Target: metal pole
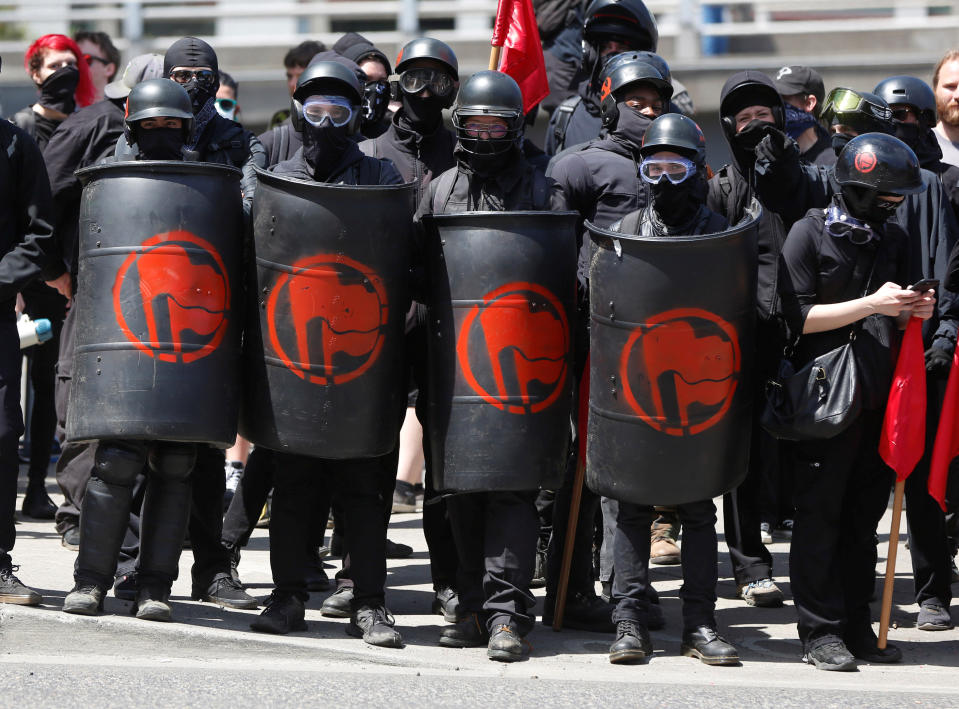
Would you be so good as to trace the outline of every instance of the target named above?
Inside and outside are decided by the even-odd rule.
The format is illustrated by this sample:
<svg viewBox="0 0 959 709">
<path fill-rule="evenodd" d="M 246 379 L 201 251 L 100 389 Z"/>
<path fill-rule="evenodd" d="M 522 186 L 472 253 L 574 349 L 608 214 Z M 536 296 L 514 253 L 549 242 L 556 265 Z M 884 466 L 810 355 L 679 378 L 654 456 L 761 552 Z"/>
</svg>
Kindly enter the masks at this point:
<svg viewBox="0 0 959 709">
<path fill-rule="evenodd" d="M 400 6 L 400 10 L 398 18 L 398 31 L 407 38 L 412 38 L 420 34 L 418 8 L 418 0 L 402 0 Z"/>
</svg>

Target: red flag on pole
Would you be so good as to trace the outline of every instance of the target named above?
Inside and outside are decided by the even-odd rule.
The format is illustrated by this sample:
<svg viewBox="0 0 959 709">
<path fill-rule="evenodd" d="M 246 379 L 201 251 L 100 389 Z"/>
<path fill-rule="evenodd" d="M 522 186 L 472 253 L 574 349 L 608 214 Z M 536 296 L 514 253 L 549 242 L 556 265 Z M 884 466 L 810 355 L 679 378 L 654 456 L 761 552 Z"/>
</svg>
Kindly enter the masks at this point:
<svg viewBox="0 0 959 709">
<path fill-rule="evenodd" d="M 959 453 L 959 348 L 956 348 L 943 402 L 931 460 L 930 471 L 927 487 L 929 494 L 937 501 L 944 512 L 946 511 L 945 496 L 950 463 Z"/>
<path fill-rule="evenodd" d="M 522 89 L 525 113 L 549 95 L 549 89 L 543 53 L 534 11 L 531 0 L 500 0 L 494 25 L 492 45 L 502 47 L 499 71 L 510 75 Z"/>
<path fill-rule="evenodd" d="M 897 473 L 897 481 L 905 480 L 912 472 L 924 452 L 926 409 L 926 384 L 924 350 L 921 331 L 921 319 L 911 318 L 905 331 L 886 408 L 879 448 L 880 457 Z"/>
</svg>

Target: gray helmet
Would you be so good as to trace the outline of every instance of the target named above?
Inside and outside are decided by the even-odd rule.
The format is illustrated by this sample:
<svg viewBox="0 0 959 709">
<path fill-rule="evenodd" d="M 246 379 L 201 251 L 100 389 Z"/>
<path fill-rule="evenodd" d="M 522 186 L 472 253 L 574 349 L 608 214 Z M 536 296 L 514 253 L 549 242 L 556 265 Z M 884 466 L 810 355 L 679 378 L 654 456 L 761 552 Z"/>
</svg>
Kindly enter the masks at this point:
<svg viewBox="0 0 959 709">
<path fill-rule="evenodd" d="M 460 89 L 452 114 L 453 123 L 460 145 L 468 152 L 480 154 L 495 154 L 504 152 L 519 141 L 523 133 L 524 124 L 523 99 L 521 89 L 513 78 L 507 74 L 497 71 L 484 70 L 472 75 Z M 504 119 L 507 125 L 507 132 L 505 136 L 483 140 L 467 134 L 465 128 L 467 119 L 472 116 L 493 116 Z"/>
<path fill-rule="evenodd" d="M 303 128 L 303 103 L 309 96 L 328 90 L 345 95 L 354 107 L 353 115 L 347 128 L 351 134 L 356 132 L 362 119 L 363 88 L 355 72 L 340 62 L 332 61 L 318 61 L 309 65 L 299 77 L 291 102 L 291 119 L 294 127 L 298 132 Z"/>
<path fill-rule="evenodd" d="M 194 127 L 194 117 L 190 96 L 181 85 L 168 78 L 157 78 L 141 82 L 132 88 L 127 99 L 125 123 L 125 133 L 129 144 L 136 142 L 137 122 L 149 118 L 180 118 L 183 122 L 184 142 L 188 142 Z"/>
</svg>

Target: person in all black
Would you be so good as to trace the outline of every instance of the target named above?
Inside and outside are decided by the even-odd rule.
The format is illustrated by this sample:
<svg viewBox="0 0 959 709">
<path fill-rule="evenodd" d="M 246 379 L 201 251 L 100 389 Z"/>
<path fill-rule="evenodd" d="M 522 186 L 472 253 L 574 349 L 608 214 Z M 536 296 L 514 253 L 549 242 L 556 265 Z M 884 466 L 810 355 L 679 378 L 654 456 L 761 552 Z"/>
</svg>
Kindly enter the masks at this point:
<svg viewBox="0 0 959 709">
<path fill-rule="evenodd" d="M 839 155 L 834 174 L 840 189 L 826 209 L 813 209 L 792 227 L 783 249 L 784 276 L 780 282 L 784 310 L 794 333 L 801 333 L 794 355 L 797 370 L 810 360 L 850 341 L 852 332 L 864 408 L 850 426 L 830 439 L 800 441 L 796 446 L 796 514 L 790 553 L 790 575 L 804 660 L 820 669 L 846 671 L 856 669 L 855 657 L 870 662 L 897 662 L 902 652 L 891 644 L 880 651 L 871 623 L 869 603 L 875 586 L 875 532 L 888 503 L 893 474 L 878 456 L 879 439 L 899 334 L 911 316 L 929 320 L 936 304 L 933 290 L 923 293 L 904 288 L 909 279 L 909 236 L 891 220 L 906 195 L 924 190 L 917 157 L 909 147 L 890 135 L 871 133 L 851 139 Z"/>
<path fill-rule="evenodd" d="M 163 59 L 161 55 L 145 54 L 131 60 L 120 79 L 107 85 L 104 90 L 106 99 L 74 113 L 61 124 L 49 141 L 46 162 L 54 203 L 54 228 L 67 268 L 76 282 L 78 254 L 78 224 L 82 187 L 74 173 L 78 169 L 96 164 L 114 153 L 117 142 L 124 134 L 124 118 L 126 99 L 131 89 L 140 81 L 162 77 Z M 56 512 L 56 526 L 64 546 L 75 549 L 79 546 L 79 518 L 83 494 L 94 464 L 95 442 L 69 442 L 64 440 L 56 467 L 57 482 L 65 499 Z M 72 377 L 73 335 L 75 312 L 71 309 L 64 320 L 56 369 L 57 377 L 55 393 L 58 433 L 65 432 L 66 411 Z"/>
<path fill-rule="evenodd" d="M 597 138 L 602 128 L 601 105 L 603 86 L 601 75 L 608 57 L 619 52 L 634 50 L 657 51 L 658 31 L 654 17 L 641 0 L 593 0 L 586 9 L 583 30 L 581 75 L 585 77 L 581 81 L 576 95 L 562 102 L 552 114 L 547 131 L 544 149 L 551 157 L 565 149 Z"/>
<path fill-rule="evenodd" d="M 649 197 L 645 207 L 629 214 L 610 227 L 611 231 L 650 237 L 689 236 L 720 233 L 728 227 L 727 219 L 705 207 L 707 188 L 704 135 L 696 123 L 684 115 L 666 114 L 654 120 L 646 132 L 641 150 L 640 175 L 647 186 Z M 740 662 L 736 650 L 718 634 L 715 616 L 718 552 L 715 505 L 711 499 L 675 506 L 684 530 L 682 551 L 683 585 L 680 591 L 683 608 L 682 654 L 695 657 L 710 665 L 731 665 Z M 648 631 L 649 617 L 648 575 L 650 550 L 649 528 L 654 515 L 653 507 L 619 501 L 613 544 L 615 574 L 612 590 L 616 639 L 609 651 L 610 663 L 639 662 L 651 657 L 653 650 Z"/>
<path fill-rule="evenodd" d="M 821 75 L 810 67 L 799 65 L 781 67 L 774 78 L 775 87 L 784 100 L 785 116 L 785 133 L 798 143 L 801 160 L 811 164 L 829 166 L 834 164 L 836 156 L 832 149 L 829 134 L 817 119 L 825 98 L 825 90 Z"/>
<path fill-rule="evenodd" d="M 945 515 L 927 491 L 930 457 L 940 414 L 942 386 L 951 367 L 955 338 L 935 331 L 936 318 L 931 318 L 925 331 L 927 371 L 929 376 L 926 454 L 906 481 L 906 513 L 916 598 L 919 609 L 917 628 L 924 630 L 947 630 L 953 627 L 949 609 L 952 598 L 951 583 L 951 553 L 947 537 Z M 921 167 L 939 176 L 943 192 L 956 210 L 959 185 L 959 167 L 943 164 L 941 149 L 933 131 L 936 122 L 935 95 L 927 83 L 915 77 L 895 76 L 882 80 L 872 92 L 886 101 L 892 111 L 896 135 L 916 153 Z M 955 246 L 959 234 L 948 229 L 938 229 L 934 234 L 937 241 L 936 248 L 919 249 L 918 257 L 922 258 L 925 250 L 934 262 L 910 273 L 910 278 L 927 273 L 945 283 L 948 274 L 945 257 Z M 940 306 L 954 295 L 940 291 Z"/>
<path fill-rule="evenodd" d="M 546 174 L 556 182 L 552 185 L 558 209 L 578 212 L 584 220 L 605 227 L 646 204 L 646 193 L 639 176 L 640 150 L 646 130 L 653 120 L 663 113 L 672 95 L 672 87 L 653 65 L 636 56 L 628 60 L 608 64 L 598 79 L 604 87 L 601 107 L 602 119 L 608 135 L 554 157 Z M 564 621 L 567 626 L 600 632 L 612 632 L 611 605 L 596 596 L 593 586 L 592 559 L 593 531 L 600 498 L 583 485 Z M 543 623 L 551 625 L 569 513 L 577 455 L 574 444 L 563 486 L 556 494 L 553 511 L 553 529 L 547 557 L 546 592 Z M 577 335 L 576 372 L 582 372 L 588 348 L 588 307 L 586 300 L 589 260 L 589 239 L 581 237 L 579 257 L 580 313 Z M 662 616 L 657 612 L 652 625 L 661 626 Z M 660 609 L 655 603 L 653 613 Z"/>
<path fill-rule="evenodd" d="M 351 32 L 341 37 L 333 46 L 333 50 L 357 64 L 365 75 L 364 86 L 363 120 L 361 124 L 360 133 L 366 138 L 375 138 L 384 133 L 389 127 L 390 84 L 388 79 L 392 73 L 391 65 L 386 55 L 362 35 Z"/>
<path fill-rule="evenodd" d="M 534 491 L 494 491 L 455 494 L 447 499 L 449 518 L 458 554 L 459 623 L 442 630 L 439 644 L 450 647 L 488 646 L 489 659 L 507 662 L 523 659 L 530 649 L 523 639 L 532 629 L 535 619 L 530 610 L 535 602 L 529 590 L 534 568 L 538 523 Z M 494 71 L 483 71 L 473 75 L 461 88 L 452 116 L 458 141 L 455 150 L 457 164 L 430 182 L 417 215 L 477 211 L 549 211 L 550 193 L 544 173 L 526 161 L 521 148 L 524 123 L 523 98 L 519 87 L 509 75 Z"/>
<path fill-rule="evenodd" d="M 402 640 L 385 605 L 386 553 L 386 516 L 384 512 L 383 480 L 386 474 L 395 475 L 397 460 L 395 452 L 385 456 L 360 459 L 329 460 L 275 451 L 274 492 L 270 531 L 271 565 L 276 586 L 263 613 L 250 626 L 257 631 L 280 634 L 306 629 L 304 604 L 308 597 L 304 572 L 306 566 L 305 541 L 309 535 L 310 508 L 318 484 L 331 486 L 344 512 L 346 524 L 346 544 L 351 558 L 350 575 L 353 587 L 351 620 L 346 632 L 371 644 L 386 647 L 402 647 Z M 338 62 L 317 62 L 302 74 L 292 101 L 298 123 L 302 119 L 303 147 L 290 159 L 271 168 L 275 174 L 304 181 L 356 185 L 382 185 L 401 184 L 403 180 L 390 161 L 366 157 L 350 137 L 358 129 L 362 114 L 363 88 L 355 73 Z"/>
<path fill-rule="evenodd" d="M 16 294 L 36 278 L 44 279 L 66 299 L 72 295 L 69 275 L 64 270 L 54 238 L 50 218 L 50 190 L 41 153 L 34 142 L 26 132 L 5 121 L 0 121 L 0 189 L 6 197 L 0 206 L 0 603 L 36 605 L 42 601 L 41 595 L 21 582 L 15 574 L 18 568 L 12 564 L 11 554 L 16 540 L 15 515 L 18 472 L 18 440 L 23 431 L 23 419 L 20 407 L 21 355 L 18 343 L 15 309 Z"/>
<path fill-rule="evenodd" d="M 432 181 L 455 165 L 454 152 L 457 137 L 443 125 L 443 110 L 453 104 L 459 79 L 457 58 L 448 45 L 432 38 L 417 38 L 406 44 L 401 51 L 396 71 L 399 76 L 392 91 L 402 104 L 393 116 L 388 130 L 377 138 L 360 143 L 360 150 L 370 156 L 391 159 L 406 182 L 414 182 L 416 204 L 420 204 Z M 432 454 L 428 444 L 424 449 L 426 467 L 423 515 L 423 529 L 430 556 L 430 568 L 434 591 L 433 611 L 451 621 L 457 618 L 457 596 L 455 590 L 457 574 L 457 556 L 447 512 L 447 504 L 432 487 Z M 427 362 L 426 307 L 415 302 L 408 317 L 407 349 L 411 370 L 411 389 L 407 404 L 414 407 L 419 421 L 426 426 L 426 389 L 428 377 Z M 328 601 L 331 606 L 336 596 L 347 592 L 339 589 Z"/>
<path fill-rule="evenodd" d="M 80 547 L 74 576 L 75 586 L 64 600 L 63 611 L 70 614 L 95 615 L 102 611 L 107 589 L 113 584 L 117 561 L 132 509 L 135 482 L 147 465 L 148 469 L 139 536 L 139 555 L 136 567 L 135 611 L 137 618 L 167 622 L 173 616 L 169 597 L 190 515 L 191 499 L 190 477 L 198 458 L 198 444 L 172 441 L 120 440 L 98 440 L 95 456 L 95 466 L 84 493 L 80 521 Z M 195 128 L 190 97 L 184 89 L 168 79 L 158 78 L 139 83 L 128 96 L 125 124 L 126 150 L 117 153 L 117 160 L 180 160 Z"/>
</svg>

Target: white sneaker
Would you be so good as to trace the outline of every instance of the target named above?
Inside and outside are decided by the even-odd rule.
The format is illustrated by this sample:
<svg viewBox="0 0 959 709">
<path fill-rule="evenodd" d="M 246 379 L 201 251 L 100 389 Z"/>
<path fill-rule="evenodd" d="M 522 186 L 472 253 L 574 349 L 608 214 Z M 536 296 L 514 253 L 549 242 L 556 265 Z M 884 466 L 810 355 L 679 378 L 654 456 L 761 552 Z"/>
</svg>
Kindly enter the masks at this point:
<svg viewBox="0 0 959 709">
<path fill-rule="evenodd" d="M 761 525 L 761 540 L 763 544 L 771 544 L 773 540 L 769 523 L 763 522 Z"/>
<path fill-rule="evenodd" d="M 225 482 L 224 505 L 224 510 L 228 507 L 234 496 L 243 473 L 244 469 L 242 462 L 238 461 L 227 461 L 225 465 Z"/>
</svg>

